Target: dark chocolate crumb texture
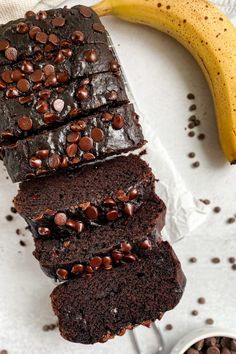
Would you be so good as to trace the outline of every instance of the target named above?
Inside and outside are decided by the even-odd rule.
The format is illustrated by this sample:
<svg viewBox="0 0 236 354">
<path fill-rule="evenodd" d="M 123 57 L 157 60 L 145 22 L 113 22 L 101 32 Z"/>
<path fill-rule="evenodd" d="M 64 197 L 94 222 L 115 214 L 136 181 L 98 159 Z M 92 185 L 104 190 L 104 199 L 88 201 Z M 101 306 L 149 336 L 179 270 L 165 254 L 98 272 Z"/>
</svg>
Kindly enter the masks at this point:
<svg viewBox="0 0 236 354">
<path fill-rule="evenodd" d="M 112 223 L 121 217 L 124 222 L 135 213 L 142 203 L 150 197 L 154 190 L 155 179 L 149 166 L 137 156 L 133 155 L 122 156 L 100 163 L 84 166 L 72 172 L 60 173 L 40 179 L 40 183 L 35 179 L 20 184 L 20 190 L 14 201 L 16 209 L 25 219 L 29 225 L 34 236 L 44 238 L 55 238 L 66 237 L 69 235 L 76 235 L 86 229 L 109 222 Z"/>
<path fill-rule="evenodd" d="M 34 136 L 22 140 L 18 140 L 15 145 L 6 146 L 2 148 L 3 161 L 13 182 L 22 181 L 36 176 L 48 174 L 56 171 L 60 169 L 73 168 L 88 162 L 105 158 L 112 155 L 123 153 L 139 148 L 145 143 L 140 126 L 138 122 L 138 117 L 135 113 L 132 105 L 130 104 L 100 112 L 94 114 L 69 123 L 59 128 L 50 131 L 46 131 Z"/>
<path fill-rule="evenodd" d="M 69 83 L 64 86 L 40 89 L 32 94 L 25 96 L 19 96 L 19 92 L 17 88 L 10 89 L 5 93 L 10 97 L 6 98 L 4 94 L 0 92 L 0 114 L 2 118 L 0 121 L 0 126 L 1 144 L 8 143 L 17 139 L 26 137 L 34 133 L 34 134 L 44 129 L 51 129 L 55 127 L 82 115 L 88 114 L 97 109 L 108 106 L 113 106 L 128 102 L 122 78 L 111 72 L 92 75 L 86 78 L 76 80 Z"/>
<path fill-rule="evenodd" d="M 25 18 L 10 22 L 0 27 L 0 65 L 12 63 L 32 57 L 37 53 L 59 51 L 60 49 L 69 48 L 73 45 L 82 45 L 85 43 L 103 43 L 107 44 L 107 38 L 105 29 L 96 13 L 90 8 L 81 5 L 70 8 L 56 9 L 46 11 L 41 11 L 36 14 L 30 10 L 25 14 Z"/>
<path fill-rule="evenodd" d="M 101 268 L 108 270 L 119 265 L 124 262 L 130 263 L 136 260 L 140 252 L 151 249 L 157 233 L 159 234 L 164 226 L 166 209 L 164 203 L 157 197 L 154 194 L 149 200 L 144 202 L 134 215 L 125 222 L 120 218 L 114 224 L 108 223 L 92 230 L 85 230 L 84 232 L 61 239 L 35 239 L 35 248 L 34 255 L 40 263 L 42 269 L 48 276 L 62 280 L 67 280 L 79 275 L 90 274 Z"/>
<path fill-rule="evenodd" d="M 120 266 L 111 268 L 109 271 L 99 270 L 92 275 L 88 275 L 81 278 L 75 279 L 64 283 L 55 288 L 51 295 L 53 309 L 59 320 L 59 328 L 62 336 L 69 341 L 87 344 L 92 344 L 98 342 L 104 342 L 112 338 L 116 335 L 123 335 L 126 329 L 131 329 L 135 326 L 141 324 L 146 324 L 161 318 L 163 314 L 176 306 L 181 298 L 184 290 L 186 281 L 179 262 L 170 245 L 166 242 L 161 242 L 152 247 L 152 249 L 143 251 L 137 259 L 133 262 L 120 264 Z"/>
</svg>

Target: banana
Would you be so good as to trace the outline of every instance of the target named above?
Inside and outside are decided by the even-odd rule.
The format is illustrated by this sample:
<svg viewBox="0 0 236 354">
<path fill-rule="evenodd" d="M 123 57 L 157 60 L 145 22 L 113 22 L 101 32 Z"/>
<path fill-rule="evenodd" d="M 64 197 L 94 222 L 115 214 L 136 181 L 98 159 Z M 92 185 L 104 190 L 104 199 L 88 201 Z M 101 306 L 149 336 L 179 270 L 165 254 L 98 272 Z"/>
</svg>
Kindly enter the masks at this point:
<svg viewBox="0 0 236 354">
<path fill-rule="evenodd" d="M 138 23 L 153 27 L 173 37 L 189 50 L 197 61 L 202 69 L 208 81 L 213 97 L 217 119 L 220 142 L 224 153 L 226 157 L 232 164 L 236 164 L 236 30 L 232 23 L 213 5 L 206 0 L 104 0 L 92 7 L 99 16 L 113 15 L 130 22 Z"/>
</svg>

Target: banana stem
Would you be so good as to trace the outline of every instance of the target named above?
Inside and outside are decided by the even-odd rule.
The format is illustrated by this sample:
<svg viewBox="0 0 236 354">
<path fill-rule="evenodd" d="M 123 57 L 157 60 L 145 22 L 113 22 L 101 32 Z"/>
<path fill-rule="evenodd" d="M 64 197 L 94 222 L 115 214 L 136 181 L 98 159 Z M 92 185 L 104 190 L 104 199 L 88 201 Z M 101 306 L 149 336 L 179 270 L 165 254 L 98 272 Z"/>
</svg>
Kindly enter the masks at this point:
<svg viewBox="0 0 236 354">
<path fill-rule="evenodd" d="M 96 12 L 99 17 L 106 16 L 112 13 L 112 5 L 110 0 L 103 0 L 101 1 L 93 6 L 92 5 L 92 9 Z"/>
</svg>

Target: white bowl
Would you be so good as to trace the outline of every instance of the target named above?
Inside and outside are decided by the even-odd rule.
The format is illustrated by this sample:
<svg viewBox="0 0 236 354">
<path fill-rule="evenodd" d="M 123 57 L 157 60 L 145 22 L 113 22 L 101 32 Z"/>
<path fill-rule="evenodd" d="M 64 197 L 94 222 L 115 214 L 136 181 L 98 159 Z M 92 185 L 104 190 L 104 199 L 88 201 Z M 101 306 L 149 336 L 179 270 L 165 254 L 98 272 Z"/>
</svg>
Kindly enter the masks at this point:
<svg viewBox="0 0 236 354">
<path fill-rule="evenodd" d="M 231 329 L 218 328 L 212 327 L 214 328 L 203 327 L 205 328 L 198 329 L 191 332 L 178 341 L 177 343 L 171 351 L 170 354 L 183 354 L 195 343 L 203 339 L 211 337 L 226 337 L 234 339 L 236 339 L 236 328 L 235 330 Z"/>
</svg>

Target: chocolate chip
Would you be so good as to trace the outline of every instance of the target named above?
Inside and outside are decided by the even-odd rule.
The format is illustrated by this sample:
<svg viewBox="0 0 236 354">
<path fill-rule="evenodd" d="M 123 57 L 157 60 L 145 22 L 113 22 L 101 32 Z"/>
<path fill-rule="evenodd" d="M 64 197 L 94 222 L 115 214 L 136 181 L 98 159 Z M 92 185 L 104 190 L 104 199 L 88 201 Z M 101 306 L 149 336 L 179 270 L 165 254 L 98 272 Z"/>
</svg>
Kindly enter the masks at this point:
<svg viewBox="0 0 236 354">
<path fill-rule="evenodd" d="M 58 117 L 55 113 L 47 112 L 46 114 L 45 112 L 43 119 L 46 124 L 49 124 L 55 122 L 58 118 Z"/>
<path fill-rule="evenodd" d="M 165 329 L 169 331 L 173 329 L 173 325 L 169 324 L 167 324 L 165 328 Z"/>
<path fill-rule="evenodd" d="M 47 77 L 55 73 L 55 69 L 53 65 L 52 64 L 48 64 L 43 67 L 43 71 L 46 76 Z"/>
<path fill-rule="evenodd" d="M 9 88 L 6 92 L 6 97 L 11 98 L 15 98 L 19 96 L 19 92 L 17 88 L 14 86 L 10 87 Z"/>
<path fill-rule="evenodd" d="M 189 111 L 195 111 L 197 107 L 196 106 L 194 103 L 193 106 L 192 104 L 189 108 Z"/>
<path fill-rule="evenodd" d="M 219 207 L 214 207 L 213 211 L 215 212 L 213 213 L 220 213 L 221 212 L 221 208 Z"/>
<path fill-rule="evenodd" d="M 87 18 L 90 18 L 92 15 L 92 11 L 89 7 L 81 5 L 80 4 L 80 9 L 79 11 L 81 15 Z"/>
<path fill-rule="evenodd" d="M 42 164 L 42 163 L 41 159 L 37 158 L 36 156 L 32 156 L 29 161 L 30 166 L 35 169 L 37 169 L 41 168 Z"/>
<path fill-rule="evenodd" d="M 216 257 L 212 258 L 211 261 L 212 263 L 216 264 L 220 263 L 220 258 Z"/>
<path fill-rule="evenodd" d="M 205 298 L 204 297 L 200 297 L 198 300 L 198 303 L 201 304 L 205 304 L 206 302 Z"/>
<path fill-rule="evenodd" d="M 95 49 L 90 49 L 92 50 L 86 50 L 84 53 L 84 57 L 85 61 L 87 61 L 89 63 L 95 63 L 97 60 L 97 53 Z"/>
<path fill-rule="evenodd" d="M 68 272 L 66 269 L 58 268 L 60 269 L 57 269 L 56 273 L 59 278 L 63 280 L 67 280 L 68 278 L 69 273 Z"/>
<path fill-rule="evenodd" d="M 84 269 L 85 273 L 90 274 L 94 273 L 93 272 L 93 270 L 91 266 L 85 266 Z"/>
<path fill-rule="evenodd" d="M 76 264 L 72 267 L 71 272 L 74 274 L 78 274 L 83 272 L 84 270 L 84 266 L 81 264 Z"/>
<path fill-rule="evenodd" d="M 25 75 L 24 74 L 21 70 L 17 69 L 13 70 L 11 73 L 11 77 L 14 82 L 18 82 L 19 80 L 23 79 Z"/>
<path fill-rule="evenodd" d="M 75 122 L 71 124 L 70 129 L 73 131 L 78 132 L 84 130 L 86 127 L 86 122 L 82 120 Z"/>
<path fill-rule="evenodd" d="M 39 100 L 36 105 L 36 108 L 37 112 L 41 113 L 45 113 L 47 112 L 49 107 L 47 101 L 43 100 Z"/>
<path fill-rule="evenodd" d="M 93 145 L 93 139 L 89 137 L 82 137 L 79 142 L 79 146 L 82 151 L 88 151 L 92 149 Z"/>
<path fill-rule="evenodd" d="M 47 159 L 49 155 L 49 150 L 45 149 L 46 150 L 38 150 L 35 155 L 40 159 L 43 160 Z"/>
<path fill-rule="evenodd" d="M 123 208 L 124 213 L 129 216 L 133 216 L 134 210 L 134 205 L 130 203 L 126 203 Z"/>
<path fill-rule="evenodd" d="M 84 223 L 80 221 L 76 221 L 75 224 L 75 228 L 74 226 L 75 230 L 79 233 L 82 232 L 85 228 L 85 227 Z"/>
<path fill-rule="evenodd" d="M 98 256 L 95 257 L 90 260 L 90 264 L 92 268 L 96 270 L 99 269 L 99 268 L 102 264 L 102 258 Z"/>
<path fill-rule="evenodd" d="M 59 45 L 60 41 L 59 37 L 58 36 L 54 34 L 50 34 L 48 38 L 48 41 L 55 46 Z"/>
<path fill-rule="evenodd" d="M 86 210 L 85 213 L 87 217 L 91 220 L 96 220 L 98 217 L 98 210 L 97 208 L 93 206 L 89 206 Z"/>
<path fill-rule="evenodd" d="M 119 63 L 115 60 L 112 60 L 110 64 L 111 71 L 116 72 L 118 71 L 120 67 Z"/>
<path fill-rule="evenodd" d="M 61 99 L 56 99 L 53 103 L 53 107 L 56 111 L 60 113 L 60 111 L 61 113 L 63 109 L 65 104 L 63 100 Z"/>
<path fill-rule="evenodd" d="M 30 84 L 28 80 L 24 79 L 20 79 L 17 83 L 17 87 L 19 90 L 20 91 L 24 93 L 28 91 L 29 91 L 30 87 Z"/>
<path fill-rule="evenodd" d="M 103 267 L 107 270 L 112 268 L 112 261 L 111 257 L 107 256 L 106 256 L 102 258 L 102 263 Z"/>
<path fill-rule="evenodd" d="M 69 76 L 67 72 L 66 71 L 64 72 L 57 73 L 57 81 L 60 83 L 64 83 L 68 81 L 69 80 Z"/>
<path fill-rule="evenodd" d="M 44 236 L 50 236 L 51 234 L 51 232 L 49 228 L 45 227 L 39 227 L 38 230 L 39 235 Z"/>
<path fill-rule="evenodd" d="M 62 17 L 56 17 L 51 21 L 54 28 L 55 27 L 63 27 L 65 24 L 65 19 Z"/>
<path fill-rule="evenodd" d="M 230 224 L 236 223 L 235 222 L 235 218 L 231 217 L 227 219 L 227 223 Z"/>
<path fill-rule="evenodd" d="M 189 158 L 193 158 L 197 155 L 193 152 L 190 152 L 188 155 Z"/>
<path fill-rule="evenodd" d="M 24 34 L 28 32 L 29 32 L 29 28 L 27 24 L 23 22 L 19 22 L 21 23 L 18 23 L 16 29 L 18 33 Z"/>
<path fill-rule="evenodd" d="M 234 264 L 236 262 L 236 258 L 234 257 L 229 257 L 228 259 L 229 263 Z"/>
<path fill-rule="evenodd" d="M 106 197 L 108 198 L 105 198 L 103 202 L 104 206 L 108 207 L 112 207 L 116 206 L 116 202 L 110 197 Z"/>
<path fill-rule="evenodd" d="M 46 33 L 42 32 L 37 32 L 35 37 L 36 41 L 42 44 L 46 44 L 48 39 L 48 35 Z"/>
<path fill-rule="evenodd" d="M 54 169 L 58 169 L 60 167 L 61 161 L 61 157 L 57 154 L 55 153 L 51 155 L 48 160 L 48 164 L 50 168 Z"/>
<path fill-rule="evenodd" d="M 44 74 L 42 70 L 38 69 L 36 69 L 30 76 L 32 81 L 38 83 L 36 82 L 41 82 L 44 78 Z"/>
<path fill-rule="evenodd" d="M 10 45 L 9 41 L 2 39 L 0 41 L 0 51 L 5 51 Z"/>
<path fill-rule="evenodd" d="M 132 262 L 136 261 L 136 257 L 134 255 L 130 254 L 125 254 L 123 257 L 123 261 L 127 262 L 128 263 L 134 263 Z"/>
<path fill-rule="evenodd" d="M 3 72 L 2 71 L 1 76 L 2 80 L 7 83 L 11 83 L 13 82 L 12 75 L 12 70 L 7 70 Z"/>
<path fill-rule="evenodd" d="M 100 23 L 94 23 L 93 26 L 93 30 L 100 33 L 105 33 L 105 27 Z"/>
<path fill-rule="evenodd" d="M 20 104 L 24 104 L 29 103 L 33 100 L 33 95 L 28 95 L 30 96 L 25 96 L 19 97 L 18 101 L 19 101 Z"/>
<path fill-rule="evenodd" d="M 82 43 L 84 41 L 85 37 L 84 33 L 80 31 L 77 31 L 73 32 L 73 33 L 71 37 L 73 42 L 76 43 Z"/>
<path fill-rule="evenodd" d="M 104 133 L 102 129 L 98 128 L 93 128 L 91 132 L 91 137 L 95 142 L 99 142 L 103 140 L 104 138 Z"/>
<path fill-rule="evenodd" d="M 80 133 L 78 132 L 72 132 L 68 134 L 67 137 L 67 141 L 70 143 L 77 143 L 79 141 L 80 137 Z"/>
<path fill-rule="evenodd" d="M 194 168 L 198 168 L 200 166 L 200 162 L 198 161 L 197 161 L 193 163 L 192 166 Z"/>
<path fill-rule="evenodd" d="M 148 239 L 146 240 L 145 240 L 139 244 L 140 248 L 144 250 L 150 250 L 152 247 L 151 243 Z"/>
<path fill-rule="evenodd" d="M 29 34 L 29 35 L 31 39 L 35 39 L 37 34 L 37 33 L 41 32 L 41 30 L 38 26 L 34 26 L 30 29 Z"/>
<path fill-rule="evenodd" d="M 23 61 L 22 66 L 21 64 L 21 69 L 24 73 L 28 74 L 33 73 L 34 69 L 33 71 L 33 66 L 31 62 L 27 61 Z"/>
<path fill-rule="evenodd" d="M 51 74 L 50 77 L 49 75 L 45 82 L 45 86 L 47 87 L 51 86 L 55 86 L 57 83 L 57 78 L 55 74 Z"/>
<path fill-rule="evenodd" d="M 195 132 L 194 131 L 190 131 L 188 134 L 189 137 L 194 137 L 195 136 Z"/>
<path fill-rule="evenodd" d="M 83 159 L 87 161 L 90 161 L 95 159 L 96 158 L 94 154 L 87 152 L 83 154 Z"/>
<path fill-rule="evenodd" d="M 40 98 L 47 100 L 51 95 L 51 90 L 47 89 L 42 89 L 44 90 L 41 90 L 38 94 Z"/>
<path fill-rule="evenodd" d="M 6 87 L 6 83 L 1 80 L 0 81 L 0 90 L 4 90 Z"/>
<path fill-rule="evenodd" d="M 107 112 L 105 113 L 103 113 L 102 116 L 102 120 L 107 121 L 111 121 L 113 119 L 113 115 Z"/>
<path fill-rule="evenodd" d="M 33 125 L 32 120 L 31 118 L 26 116 L 23 116 L 18 119 L 18 125 L 20 129 L 24 131 L 28 131 L 31 130 Z"/>
<path fill-rule="evenodd" d="M 58 226 L 63 226 L 65 225 L 67 221 L 67 217 L 65 213 L 60 212 L 56 214 L 54 218 L 54 223 Z"/>
<path fill-rule="evenodd" d="M 118 95 L 116 91 L 113 90 L 106 95 L 107 100 L 113 101 L 117 100 Z"/>
<path fill-rule="evenodd" d="M 76 97 L 81 101 L 86 100 L 89 96 L 89 91 L 87 87 L 86 86 L 83 86 L 79 87 L 76 93 Z"/>
<path fill-rule="evenodd" d="M 132 247 L 130 243 L 124 241 L 123 243 L 122 241 L 120 247 L 121 251 L 122 251 L 126 253 L 130 252 L 132 249 Z"/>
<path fill-rule="evenodd" d="M 121 260 L 123 257 L 123 255 L 120 251 L 116 250 L 112 252 L 112 259 L 117 262 Z"/>
<path fill-rule="evenodd" d="M 196 263 L 197 262 L 197 258 L 195 257 L 191 257 L 189 260 L 190 263 Z"/>
<path fill-rule="evenodd" d="M 71 57 L 73 53 L 71 49 L 69 48 L 65 48 L 67 49 L 62 49 L 61 51 L 62 53 L 66 58 L 70 58 Z"/>
<path fill-rule="evenodd" d="M 120 190 L 119 189 L 116 193 L 116 198 L 120 201 L 124 202 L 128 202 L 129 201 L 129 197 L 124 191 Z"/>
<path fill-rule="evenodd" d="M 198 139 L 200 140 L 204 140 L 205 138 L 205 134 L 202 133 L 198 135 Z"/>
<path fill-rule="evenodd" d="M 118 130 L 122 128 L 124 125 L 124 118 L 120 115 L 118 115 L 114 117 L 112 123 L 113 128 Z"/>
<path fill-rule="evenodd" d="M 13 220 L 13 216 L 11 215 L 7 215 L 6 218 L 7 221 L 12 221 Z"/>
<path fill-rule="evenodd" d="M 138 193 L 137 189 L 131 189 L 133 190 L 129 191 L 128 196 L 129 200 L 133 200 L 137 198 L 138 194 Z"/>
<path fill-rule="evenodd" d="M 39 11 L 36 16 L 37 19 L 44 20 L 47 18 L 47 12 L 45 11 Z"/>
<path fill-rule="evenodd" d="M 111 210 L 106 213 L 106 217 L 108 221 L 115 221 L 118 217 L 118 211 L 116 210 Z"/>
<path fill-rule="evenodd" d="M 198 315 L 198 311 L 196 310 L 194 310 L 190 313 L 194 316 L 197 316 Z"/>
<path fill-rule="evenodd" d="M 16 48 L 12 47 L 10 47 L 6 49 L 5 52 L 5 57 L 10 61 L 15 61 L 17 58 L 18 53 Z"/>
<path fill-rule="evenodd" d="M 77 144 L 73 143 L 69 145 L 68 145 L 66 149 L 67 156 L 70 157 L 74 157 L 76 155 L 78 148 Z"/>
</svg>

